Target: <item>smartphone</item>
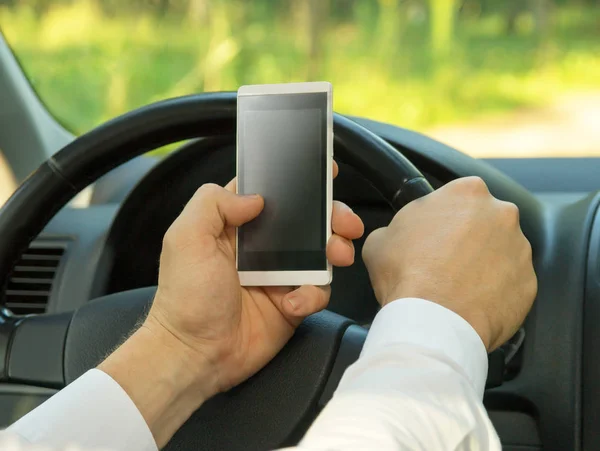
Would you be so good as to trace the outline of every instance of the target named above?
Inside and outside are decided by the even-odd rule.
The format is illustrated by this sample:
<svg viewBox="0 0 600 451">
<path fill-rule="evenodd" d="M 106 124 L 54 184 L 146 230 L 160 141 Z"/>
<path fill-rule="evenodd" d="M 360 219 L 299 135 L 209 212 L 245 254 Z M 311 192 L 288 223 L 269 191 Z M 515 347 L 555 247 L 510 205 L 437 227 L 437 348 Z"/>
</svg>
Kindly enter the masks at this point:
<svg viewBox="0 0 600 451">
<path fill-rule="evenodd" d="M 241 286 L 275 286 L 328 285 L 332 278 L 332 269 L 326 258 L 326 246 L 331 234 L 333 139 L 332 86 L 328 82 L 297 83 L 243 86 L 238 90 L 237 107 L 237 191 L 241 194 L 260 194 L 266 203 L 259 217 L 237 229 L 237 267 Z"/>
</svg>

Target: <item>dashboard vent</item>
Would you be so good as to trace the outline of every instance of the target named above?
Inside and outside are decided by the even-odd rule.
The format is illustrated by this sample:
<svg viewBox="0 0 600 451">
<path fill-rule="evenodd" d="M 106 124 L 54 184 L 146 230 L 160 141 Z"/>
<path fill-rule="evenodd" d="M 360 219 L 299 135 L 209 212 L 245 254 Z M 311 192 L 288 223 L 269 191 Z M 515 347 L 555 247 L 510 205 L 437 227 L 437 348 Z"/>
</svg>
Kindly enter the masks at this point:
<svg viewBox="0 0 600 451">
<path fill-rule="evenodd" d="M 66 248 L 66 242 L 62 241 L 38 240 L 31 243 L 29 247 L 21 256 L 15 266 L 7 284 L 4 298 L 6 307 L 15 315 L 39 314 L 45 313 L 56 273 Z"/>
</svg>

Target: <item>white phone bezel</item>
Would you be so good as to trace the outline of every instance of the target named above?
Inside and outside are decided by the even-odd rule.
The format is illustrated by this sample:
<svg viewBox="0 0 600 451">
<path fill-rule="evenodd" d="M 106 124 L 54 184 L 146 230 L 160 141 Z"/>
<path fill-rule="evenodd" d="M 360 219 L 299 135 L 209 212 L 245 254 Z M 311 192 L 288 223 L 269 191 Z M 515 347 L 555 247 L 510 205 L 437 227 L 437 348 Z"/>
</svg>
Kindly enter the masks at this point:
<svg viewBox="0 0 600 451">
<path fill-rule="evenodd" d="M 238 91 L 238 97 L 244 96 L 309 93 L 327 92 L 327 110 L 326 125 L 327 129 L 326 150 L 327 155 L 326 204 L 326 243 L 331 236 L 332 197 L 333 167 L 333 120 L 332 85 L 328 82 L 307 82 L 305 83 L 269 84 L 261 85 L 248 85 L 240 87 Z M 332 277 L 332 267 L 329 262 L 326 270 L 292 271 L 238 271 L 241 286 L 290 286 L 313 285 L 327 285 L 331 283 Z M 238 160 L 239 142 L 239 132 L 236 137 L 236 176 L 239 172 Z M 236 229 L 236 268 L 238 261 L 238 233 Z"/>
</svg>

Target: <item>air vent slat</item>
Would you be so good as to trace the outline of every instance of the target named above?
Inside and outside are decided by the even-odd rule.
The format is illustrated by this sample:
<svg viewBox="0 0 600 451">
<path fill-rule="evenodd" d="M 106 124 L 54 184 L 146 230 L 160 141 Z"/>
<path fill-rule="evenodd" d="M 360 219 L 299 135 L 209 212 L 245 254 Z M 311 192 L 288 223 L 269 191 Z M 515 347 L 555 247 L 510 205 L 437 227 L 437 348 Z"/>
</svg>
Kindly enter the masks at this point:
<svg viewBox="0 0 600 451">
<path fill-rule="evenodd" d="M 46 305 L 46 303 L 34 303 L 14 302 L 9 302 L 6 304 L 9 309 L 14 308 L 34 308 L 45 309 Z"/>
<path fill-rule="evenodd" d="M 9 297 L 14 296 L 12 297 L 20 296 L 43 297 L 48 297 L 50 293 L 49 291 L 45 291 L 39 290 L 41 291 L 31 290 L 15 290 L 7 289 L 6 292 L 6 296 Z"/>
<path fill-rule="evenodd" d="M 33 291 L 37 292 L 44 291 L 49 291 L 53 282 L 35 282 L 31 281 L 27 282 L 18 282 L 13 279 L 7 284 L 7 293 L 17 291 Z"/>
<path fill-rule="evenodd" d="M 28 249 L 21 255 L 14 268 L 8 282 L 5 292 L 0 294 L 3 295 L 6 307 L 16 315 L 35 314 L 45 313 L 48 301 L 50 296 L 55 275 L 66 248 L 66 241 L 40 240 L 32 243 Z"/>
<path fill-rule="evenodd" d="M 36 277 L 19 277 L 22 275 L 16 272 L 15 271 L 15 276 L 11 277 L 9 281 L 9 287 L 11 283 L 20 284 L 52 284 L 54 278 Z"/>
<path fill-rule="evenodd" d="M 28 265 L 26 266 L 43 267 L 47 267 L 56 268 L 57 265 L 58 267 L 59 260 L 52 260 L 36 259 L 22 260 L 24 259 L 17 261 L 17 266 Z"/>
<path fill-rule="evenodd" d="M 22 261 L 23 260 L 41 260 L 45 261 L 49 260 L 54 261 L 59 261 L 61 257 L 60 255 L 46 255 L 31 253 L 26 253 L 21 256 Z"/>
<path fill-rule="evenodd" d="M 34 266 L 16 265 L 14 269 L 14 272 L 36 272 L 53 273 L 56 271 L 56 267 L 48 267 Z"/>
<path fill-rule="evenodd" d="M 42 304 L 18 303 L 8 303 L 7 307 L 13 314 L 18 315 L 22 315 L 41 314 L 45 313 L 46 309 L 46 303 Z"/>
</svg>

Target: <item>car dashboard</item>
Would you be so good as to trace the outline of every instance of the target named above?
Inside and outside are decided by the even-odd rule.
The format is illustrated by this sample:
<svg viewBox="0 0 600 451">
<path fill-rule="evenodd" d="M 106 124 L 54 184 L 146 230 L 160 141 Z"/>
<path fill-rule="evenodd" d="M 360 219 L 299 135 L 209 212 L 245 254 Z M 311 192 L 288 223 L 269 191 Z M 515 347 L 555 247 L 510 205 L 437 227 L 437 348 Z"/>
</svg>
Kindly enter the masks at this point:
<svg viewBox="0 0 600 451">
<path fill-rule="evenodd" d="M 600 315 L 600 217 L 598 213 L 600 161 L 595 159 L 559 161 L 547 160 L 475 160 L 460 167 L 451 154 L 442 164 L 432 148 L 431 161 L 421 155 L 407 155 L 436 188 L 459 176 L 478 175 L 488 181 L 493 194 L 514 202 L 521 208 L 524 232 L 532 243 L 540 285 L 537 301 L 525 325 L 525 341 L 504 383 L 486 392 L 485 405 L 506 449 L 574 449 L 573 445 L 580 446 L 587 424 L 594 425 L 600 400 L 594 392 L 583 394 L 587 387 L 600 378 L 600 369 L 585 365 L 581 354 L 600 346 L 600 336 L 593 324 L 593 313 Z M 235 145 L 229 138 L 208 138 L 186 143 L 178 151 L 158 163 L 147 156 L 138 159 L 145 169 L 123 173 L 121 179 L 100 180 L 96 185 L 121 183 L 121 189 L 102 201 L 85 208 L 66 207 L 56 215 L 24 254 L 5 294 L 8 306 L 17 313 L 66 312 L 102 295 L 156 284 L 162 235 L 197 188 L 207 182 L 224 184 L 235 175 Z M 363 325 L 369 325 L 378 308 L 360 253 L 365 238 L 356 242 L 356 263 L 352 267 L 334 269 L 330 309 Z M 395 213 L 382 197 L 356 169 L 339 160 L 340 174 L 334 185 L 334 197 L 349 204 L 364 221 L 366 233 L 389 223 Z M 0 425 L 7 425 L 55 392 L 53 387 L 0 384 Z M 534 194 L 535 201 L 519 201 L 521 194 L 499 189 L 505 177 L 514 179 Z M 364 120 L 363 124 L 393 143 L 397 128 Z"/>
</svg>

